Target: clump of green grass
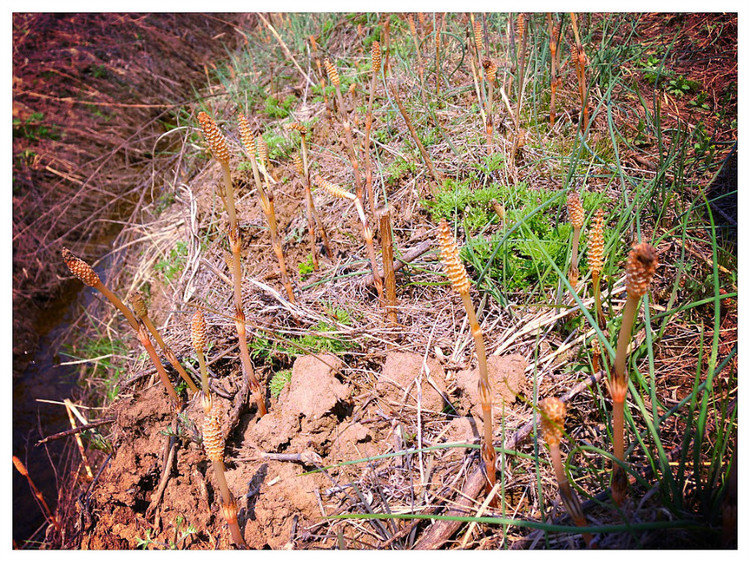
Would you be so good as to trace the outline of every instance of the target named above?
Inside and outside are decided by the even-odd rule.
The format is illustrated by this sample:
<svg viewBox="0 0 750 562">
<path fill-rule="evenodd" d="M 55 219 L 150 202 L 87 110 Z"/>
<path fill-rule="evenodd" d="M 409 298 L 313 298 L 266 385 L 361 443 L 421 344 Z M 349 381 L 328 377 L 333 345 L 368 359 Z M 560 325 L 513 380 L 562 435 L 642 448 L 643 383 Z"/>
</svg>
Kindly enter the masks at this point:
<svg viewBox="0 0 750 562">
<path fill-rule="evenodd" d="M 94 397 L 100 397 L 100 405 L 110 404 L 116 399 L 119 393 L 121 381 L 125 379 L 127 374 L 127 368 L 124 360 L 128 355 L 129 349 L 121 339 L 112 339 L 103 335 L 97 335 L 76 345 L 65 344 L 60 354 L 69 358 L 71 362 L 84 363 L 83 376 L 79 378 L 79 385 L 93 387 L 97 391 L 90 394 Z"/>
</svg>

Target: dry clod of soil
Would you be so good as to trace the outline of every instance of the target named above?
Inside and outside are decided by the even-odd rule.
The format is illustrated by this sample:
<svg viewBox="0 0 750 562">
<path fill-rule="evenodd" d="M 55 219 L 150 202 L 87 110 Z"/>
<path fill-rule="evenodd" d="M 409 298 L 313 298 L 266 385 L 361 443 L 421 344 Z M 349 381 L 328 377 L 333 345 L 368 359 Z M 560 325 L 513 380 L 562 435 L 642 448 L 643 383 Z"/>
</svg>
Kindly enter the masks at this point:
<svg viewBox="0 0 750 562">
<path fill-rule="evenodd" d="M 343 362 L 333 354 L 319 354 L 300 357 L 294 362 L 291 378 L 280 394 L 278 402 L 271 412 L 252 425 L 246 437 L 255 443 L 261 449 L 268 452 L 277 451 L 283 445 L 293 440 L 298 441 L 302 449 L 306 449 L 312 444 L 320 444 L 326 439 L 337 423 L 337 417 L 331 414 L 338 404 L 346 399 L 350 393 L 349 387 L 338 380 L 335 376 L 343 366 Z"/>
<path fill-rule="evenodd" d="M 373 442 L 373 438 L 366 426 L 360 423 L 356 422 L 349 424 L 342 424 L 340 430 L 335 430 L 334 434 L 331 438 L 332 443 L 329 455 L 329 461 L 334 462 L 339 462 L 353 460 L 373 456 L 379 454 L 377 444 Z"/>
<path fill-rule="evenodd" d="M 502 404 L 510 405 L 516 400 L 516 396 L 523 393 L 525 386 L 525 379 L 524 372 L 527 365 L 525 358 L 518 354 L 503 356 L 491 356 L 487 358 L 488 368 L 488 373 L 493 394 L 493 416 L 499 424 L 502 413 Z M 481 419 L 481 410 L 477 385 L 478 377 L 478 368 L 459 371 L 456 376 L 456 384 L 461 390 L 465 399 L 464 406 L 475 417 Z"/>
<path fill-rule="evenodd" d="M 423 356 L 415 353 L 405 352 L 391 352 L 387 356 L 376 387 L 381 396 L 394 405 L 408 405 L 417 406 L 417 387 L 415 382 L 422 371 Z M 421 380 L 421 409 L 440 412 L 445 405 L 444 399 L 428 380 L 424 373 Z M 440 391 L 446 395 L 445 375 L 443 368 L 436 359 L 428 358 L 426 362 L 432 380 Z"/>
</svg>

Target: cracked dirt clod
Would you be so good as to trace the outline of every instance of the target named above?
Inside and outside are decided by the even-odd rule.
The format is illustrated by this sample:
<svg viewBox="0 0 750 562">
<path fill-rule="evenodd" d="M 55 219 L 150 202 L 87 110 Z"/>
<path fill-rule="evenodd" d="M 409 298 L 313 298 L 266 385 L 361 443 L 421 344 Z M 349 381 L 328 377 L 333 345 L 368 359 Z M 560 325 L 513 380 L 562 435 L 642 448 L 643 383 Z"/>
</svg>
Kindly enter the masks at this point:
<svg viewBox="0 0 750 562">
<path fill-rule="evenodd" d="M 349 396 L 350 390 L 348 386 L 340 382 L 335 376 L 342 367 L 344 363 L 337 357 L 329 353 L 299 357 L 294 363 L 290 380 L 281 392 L 277 403 L 270 413 L 259 420 L 257 424 L 251 426 L 247 438 L 256 443 L 259 448 L 268 452 L 276 451 L 283 445 L 290 442 L 299 442 L 299 449 L 308 448 L 309 442 L 319 445 L 326 439 L 338 422 L 336 415 L 330 415 L 338 404 Z"/>
<path fill-rule="evenodd" d="M 488 357 L 488 373 L 493 394 L 493 404 L 497 407 L 493 408 L 493 417 L 499 422 L 502 415 L 502 403 L 509 405 L 515 401 L 518 394 L 523 394 L 525 386 L 525 380 L 524 371 L 527 365 L 525 358 L 517 354 L 512 355 Z M 457 387 L 461 389 L 463 396 L 463 406 L 476 418 L 481 419 L 481 411 L 477 387 L 478 369 L 459 371 L 456 376 Z"/>
<path fill-rule="evenodd" d="M 401 405 L 408 404 L 416 407 L 417 399 L 417 387 L 415 381 L 422 370 L 423 356 L 415 353 L 403 352 L 391 352 L 387 356 L 376 387 L 381 396 L 394 405 Z M 421 409 L 441 412 L 445 405 L 445 401 L 423 374 L 421 385 Z M 445 376 L 443 368 L 434 358 L 427 358 L 427 365 L 430 372 L 430 376 L 442 393 L 446 395 Z M 404 394 L 408 388 L 408 395 Z"/>
</svg>

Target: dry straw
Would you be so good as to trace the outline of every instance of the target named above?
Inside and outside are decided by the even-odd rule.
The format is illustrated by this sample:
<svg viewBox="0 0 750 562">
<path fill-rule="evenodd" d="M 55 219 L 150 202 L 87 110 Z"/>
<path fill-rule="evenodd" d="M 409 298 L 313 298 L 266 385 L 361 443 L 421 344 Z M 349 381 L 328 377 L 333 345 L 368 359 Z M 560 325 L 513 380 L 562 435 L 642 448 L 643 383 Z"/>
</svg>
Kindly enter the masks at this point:
<svg viewBox="0 0 750 562">
<path fill-rule="evenodd" d="M 469 294 L 470 286 L 470 281 L 459 255 L 459 251 L 448 223 L 442 218 L 438 230 L 438 239 L 441 260 L 452 287 L 460 296 L 467 314 L 472 334 L 474 338 L 478 362 L 479 374 L 478 386 L 482 412 L 484 436 L 481 449 L 482 459 L 484 461 L 487 478 L 486 492 L 489 493 L 494 486 L 496 480 L 495 469 L 496 455 L 493 443 L 492 393 L 488 373 L 485 345 L 481 328 L 476 317 L 474 307 Z"/>
</svg>

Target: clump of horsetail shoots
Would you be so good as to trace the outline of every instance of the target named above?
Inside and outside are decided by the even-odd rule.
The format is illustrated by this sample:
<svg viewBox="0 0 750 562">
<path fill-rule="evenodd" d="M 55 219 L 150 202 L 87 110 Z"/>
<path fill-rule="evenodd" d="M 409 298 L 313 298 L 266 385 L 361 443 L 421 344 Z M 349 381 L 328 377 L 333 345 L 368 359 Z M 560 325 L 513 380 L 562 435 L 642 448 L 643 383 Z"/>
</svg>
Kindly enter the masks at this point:
<svg viewBox="0 0 750 562">
<path fill-rule="evenodd" d="M 479 373 L 478 388 L 482 411 L 484 436 L 481 449 L 482 460 L 484 461 L 487 479 L 486 489 L 487 493 L 494 487 L 496 479 L 495 470 L 496 453 L 493 444 L 492 392 L 489 379 L 485 347 L 482 330 L 478 322 L 472 301 L 469 294 L 470 286 L 470 281 L 459 255 L 459 251 L 448 223 L 443 218 L 439 224 L 438 235 L 438 240 L 440 248 L 440 257 L 452 287 L 460 296 L 467 314 L 475 344 L 478 361 Z"/>
<path fill-rule="evenodd" d="M 517 34 L 519 38 L 518 63 L 516 84 L 517 92 L 517 101 L 515 109 L 515 118 L 516 132 L 510 158 L 512 167 L 515 163 L 516 155 L 522 144 L 524 135 L 523 135 L 520 124 L 520 117 L 525 87 L 525 64 L 527 37 L 527 16 L 522 13 L 517 16 Z"/>
<path fill-rule="evenodd" d="M 289 300 L 292 304 L 296 302 L 289 276 L 287 270 L 285 257 L 278 232 L 278 226 L 275 212 L 274 195 L 269 182 L 270 175 L 267 171 L 270 165 L 270 161 L 268 155 L 268 148 L 262 136 L 258 135 L 256 138 L 258 166 L 264 178 L 266 189 L 268 215 L 267 215 L 273 250 L 277 258 L 279 264 L 281 281 L 285 288 Z"/>
<path fill-rule="evenodd" d="M 220 416 L 210 411 L 205 415 L 203 429 L 203 443 L 207 458 L 211 461 L 215 477 L 218 484 L 222 500 L 222 511 L 231 533 L 233 542 L 239 546 L 248 547 L 239 527 L 237 519 L 237 506 L 226 480 L 224 462 L 224 439 L 222 433 Z"/>
<path fill-rule="evenodd" d="M 550 449 L 550 455 L 558 484 L 561 498 L 564 506 L 569 515 L 579 527 L 587 527 L 587 521 L 582 509 L 579 498 L 572 488 L 565 474 L 561 455 L 560 444 L 563 432 L 566 409 L 565 405 L 558 397 L 549 397 L 538 403 L 541 414 L 541 432 Z M 583 538 L 588 546 L 593 538 L 587 533 L 583 533 Z"/>
<path fill-rule="evenodd" d="M 315 208 L 311 190 L 308 159 L 306 143 L 307 128 L 299 123 L 293 122 L 288 127 L 299 132 L 301 141 L 301 156 L 295 153 L 294 160 L 295 168 L 297 172 L 302 178 L 305 191 L 306 201 L 306 218 L 310 235 L 312 247 L 313 264 L 316 271 L 319 269 L 316 242 L 316 224 L 318 225 L 326 252 L 329 257 L 332 255 L 326 231 L 321 221 Z"/>
<path fill-rule="evenodd" d="M 330 81 L 335 87 L 339 112 L 345 134 L 347 150 L 352 167 L 354 172 L 356 193 L 360 200 L 364 199 L 358 161 L 355 153 L 353 137 L 345 103 L 341 91 L 341 87 L 340 77 L 337 69 L 331 61 L 326 58 L 325 67 Z"/>
<path fill-rule="evenodd" d="M 559 69 L 559 43 L 560 39 L 562 22 L 561 20 L 555 25 L 553 22 L 551 14 L 547 12 L 547 18 L 549 38 L 550 60 L 551 69 L 550 74 L 550 127 L 554 126 L 556 115 L 555 107 L 556 93 L 561 80 L 558 75 Z"/>
<path fill-rule="evenodd" d="M 395 280 L 395 271 L 393 257 L 393 241 L 391 229 L 391 214 L 389 206 L 386 206 L 381 209 L 379 214 L 380 228 L 380 241 L 382 249 L 382 255 L 387 317 L 395 325 L 398 321 Z"/>
<path fill-rule="evenodd" d="M 373 234 L 364 211 L 361 201 L 356 195 L 325 179 L 316 174 L 315 182 L 322 188 L 331 195 L 337 198 L 347 199 L 353 202 L 357 211 L 362 227 L 363 237 L 367 248 L 372 270 L 374 283 L 381 303 L 384 304 L 383 283 L 379 273 L 376 258 L 373 241 Z"/>
<path fill-rule="evenodd" d="M 197 354 L 201 376 L 201 389 L 205 397 L 210 396 L 210 393 L 207 366 L 204 352 L 207 344 L 207 328 L 205 319 L 202 311 L 198 308 L 193 317 L 191 323 L 191 339 L 193 347 Z"/>
<path fill-rule="evenodd" d="M 179 362 L 173 350 L 166 343 L 148 315 L 148 310 L 143 297 L 140 292 L 136 291 L 130 297 L 130 302 L 136 315 L 145 325 L 161 349 L 167 359 L 187 384 L 192 392 L 198 392 L 199 390 L 197 386 Z"/>
<path fill-rule="evenodd" d="M 240 112 L 238 119 L 241 141 L 250 159 L 254 178 L 260 201 L 261 207 L 268 223 L 272 246 L 279 264 L 281 281 L 285 288 L 290 302 L 295 303 L 295 298 L 287 270 L 285 258 L 279 237 L 274 205 L 274 197 L 270 187 L 269 174 L 267 170 L 268 161 L 268 151 L 267 146 L 261 135 L 254 136 L 244 115 Z M 265 189 L 261 182 L 260 175 L 261 171 L 265 181 Z"/>
<path fill-rule="evenodd" d="M 481 23 L 474 20 L 474 13 L 469 14 L 471 26 L 466 32 L 467 36 L 467 42 L 473 45 L 468 49 L 471 57 L 469 57 L 474 87 L 477 97 L 477 101 L 483 122 L 486 124 L 487 118 L 485 110 L 485 102 L 482 89 L 483 75 L 481 64 Z"/>
<path fill-rule="evenodd" d="M 581 111 L 580 116 L 581 128 L 581 132 L 584 137 L 588 126 L 588 111 L 587 88 L 585 73 L 586 63 L 587 59 L 584 48 L 581 41 L 577 24 L 577 19 L 575 13 L 570 13 L 571 23 L 574 35 L 576 47 L 575 59 L 576 67 L 576 71 L 579 87 L 579 93 L 581 101 Z"/>
<path fill-rule="evenodd" d="M 486 129 L 487 145 L 488 151 L 492 151 L 493 119 L 492 115 L 493 103 L 493 87 L 496 79 L 497 71 L 497 66 L 495 62 L 489 59 L 485 59 L 482 64 L 485 72 L 488 94 L 487 92 Z"/>
<path fill-rule="evenodd" d="M 603 233 L 604 225 L 604 214 L 601 208 L 596 211 L 589 236 L 588 251 L 588 264 L 591 272 L 594 298 L 598 325 L 603 330 L 606 326 L 606 321 L 603 312 L 601 301 L 601 297 L 600 280 L 604 262 L 604 237 Z"/>
<path fill-rule="evenodd" d="M 233 186 L 229 164 L 230 154 L 228 144 L 225 137 L 212 117 L 203 111 L 198 114 L 198 119 L 207 143 L 216 160 L 220 163 L 223 175 L 224 189 L 219 191 L 226 208 L 229 220 L 230 228 L 233 230 L 237 228 L 237 223 L 234 202 Z"/>
<path fill-rule="evenodd" d="M 601 347 L 599 342 L 595 335 L 591 342 L 592 361 L 592 365 L 594 373 L 599 372 L 601 365 Z"/>
<path fill-rule="evenodd" d="M 442 176 L 435 168 L 430 157 L 421 141 L 403 104 L 400 97 L 397 85 L 391 85 L 390 90 L 409 131 L 412 138 L 420 151 L 421 154 L 436 183 L 429 186 L 431 192 L 434 196 L 437 191 L 436 185 L 442 185 Z"/>
<path fill-rule="evenodd" d="M 266 411 L 261 385 L 255 375 L 247 350 L 247 340 L 244 313 L 242 307 L 242 292 L 241 243 L 239 230 L 237 226 L 231 178 L 229 171 L 229 150 L 226 141 L 213 120 L 206 113 L 201 113 L 199 117 L 206 138 L 212 151 L 224 170 L 225 190 L 223 197 L 229 218 L 228 238 L 232 254 L 233 294 L 235 309 L 235 324 L 237 328 L 241 362 L 242 367 L 248 380 L 249 386 L 256 400 L 261 417 Z"/>
<path fill-rule="evenodd" d="M 104 285 L 98 275 L 88 263 L 74 255 L 69 249 L 63 248 L 62 257 L 70 271 L 85 284 L 99 291 L 123 314 L 140 341 L 148 353 L 169 395 L 178 409 L 181 405 L 181 401 L 149 339 L 147 329 L 143 323 L 137 319 L 127 306 L 109 289 Z"/>
<path fill-rule="evenodd" d="M 373 118 L 372 113 L 377 76 L 379 74 L 381 65 L 381 49 L 378 41 L 373 41 L 371 49 L 372 71 L 370 85 L 370 92 L 367 109 L 363 147 L 365 162 L 365 183 L 372 216 L 375 217 L 375 204 L 373 186 L 373 176 L 370 149 L 370 138 Z"/>
<path fill-rule="evenodd" d="M 580 239 L 580 235 L 585 216 L 584 210 L 578 192 L 574 191 L 568 195 L 567 204 L 569 217 L 573 230 L 572 251 L 571 266 L 568 274 L 568 278 L 573 290 L 575 290 L 579 275 L 578 262 L 578 251 Z"/>
<path fill-rule="evenodd" d="M 625 281 L 627 297 L 622 316 L 622 323 L 618 338 L 613 374 L 608 384 L 613 403 L 613 447 L 615 457 L 623 464 L 625 463 L 624 452 L 624 411 L 629 379 L 626 374 L 626 363 L 627 351 L 631 338 L 632 329 L 641 298 L 647 292 L 658 265 L 658 257 L 655 249 L 649 243 L 641 243 L 634 246 L 629 254 L 625 267 Z M 624 501 L 627 488 L 627 477 L 620 463 L 613 463 L 612 497 L 619 506 Z"/>
</svg>

